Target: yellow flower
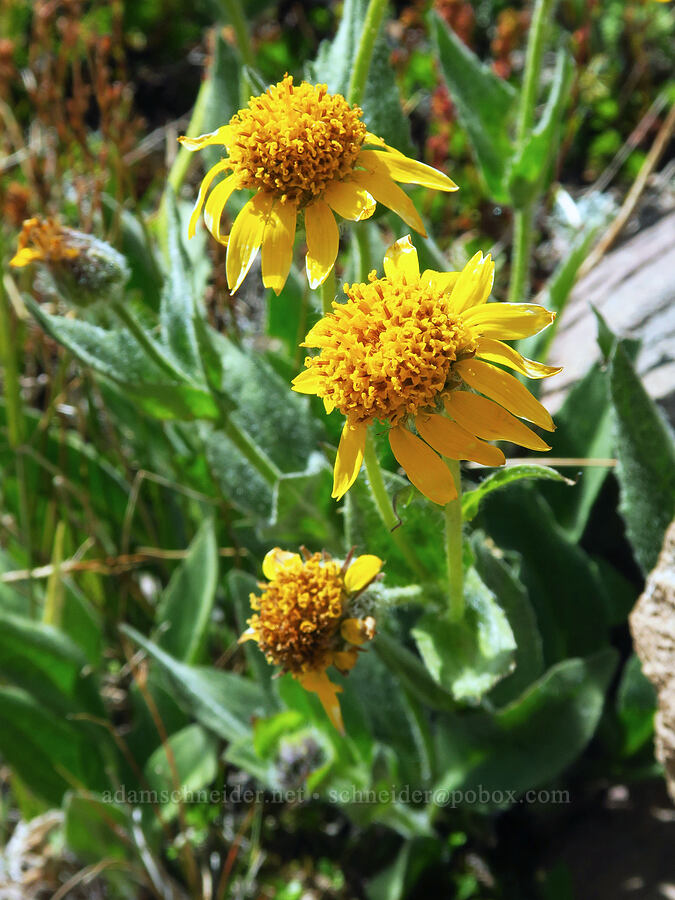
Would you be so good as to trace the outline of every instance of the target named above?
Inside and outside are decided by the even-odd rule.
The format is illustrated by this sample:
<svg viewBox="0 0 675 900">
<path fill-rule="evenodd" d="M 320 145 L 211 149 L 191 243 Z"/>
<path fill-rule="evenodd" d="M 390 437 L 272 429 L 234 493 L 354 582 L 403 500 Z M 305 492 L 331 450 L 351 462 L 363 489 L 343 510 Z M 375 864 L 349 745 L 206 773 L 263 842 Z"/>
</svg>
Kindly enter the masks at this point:
<svg viewBox="0 0 675 900">
<path fill-rule="evenodd" d="M 420 271 L 416 251 L 408 236 L 391 245 L 384 258 L 385 278 L 376 278 L 372 271 L 369 284 L 344 285 L 347 303 L 333 302 L 334 312 L 321 319 L 307 335 L 303 346 L 320 348 L 320 354 L 305 359 L 306 370 L 293 380 L 294 390 L 322 397 L 328 414 L 336 407 L 346 418 L 335 463 L 333 497 L 340 499 L 355 481 L 362 463 L 368 425 L 376 421 L 390 423 L 390 448 L 414 485 L 431 500 L 442 505 L 457 497 L 454 481 L 442 456 L 457 460 L 472 460 L 490 467 L 504 464 L 503 451 L 485 441 L 504 439 L 541 452 L 551 448 L 517 416 L 552 432 L 555 427 L 548 412 L 517 379 L 494 364 L 501 365 L 533 378 L 549 377 L 562 370 L 527 359 L 502 341 L 535 335 L 553 321 L 555 314 L 535 304 L 486 303 L 493 285 L 494 263 L 478 252 L 460 272 Z"/>
<path fill-rule="evenodd" d="M 412 228 L 424 235 L 424 226 L 409 197 L 395 182 L 416 184 L 445 191 L 454 191 L 458 187 L 440 171 L 408 158 L 365 129 L 360 107 L 351 107 L 341 94 L 328 94 L 326 85 L 295 84 L 289 75 L 261 95 L 250 99 L 249 104 L 217 131 L 195 138 L 180 137 L 182 144 L 191 152 L 212 145 L 225 146 L 228 155 L 206 172 L 189 225 L 189 237 L 193 237 L 203 206 L 205 223 L 215 239 L 227 246 L 226 274 L 232 293 L 238 289 L 262 245 L 262 275 L 264 285 L 279 294 L 290 271 L 298 215 L 303 213 L 307 242 L 306 267 L 311 288 L 319 287 L 331 270 L 338 254 L 339 232 L 333 213 L 355 222 L 371 217 L 378 201 L 393 210 Z M 227 236 L 221 233 L 221 215 L 233 191 L 243 189 L 253 190 L 255 194 L 243 207 Z M 230 173 L 205 198 L 215 178 L 230 169 Z"/>
<path fill-rule="evenodd" d="M 81 252 L 81 248 L 73 244 L 73 236 L 74 232 L 61 226 L 53 219 L 40 220 L 36 217 L 23 221 L 22 231 L 19 236 L 17 251 L 9 264 L 15 267 L 23 267 L 35 261 L 39 261 L 51 263 L 75 259 Z"/>
<path fill-rule="evenodd" d="M 255 640 L 270 663 L 281 666 L 283 672 L 290 672 L 306 690 L 316 692 L 333 725 L 343 734 L 344 728 L 337 694 L 343 689 L 330 681 L 325 669 L 332 665 L 342 673 L 347 673 L 356 663 L 360 646 L 373 638 L 376 629 L 373 616 L 359 614 L 355 600 L 378 575 L 383 562 L 377 557 L 367 554 L 340 564 L 326 554 L 300 555 L 275 548 L 266 555 L 262 567 L 269 584 L 261 584 L 262 595 L 250 595 L 251 606 L 256 612 L 248 621 L 249 627 L 239 641 Z"/>
</svg>

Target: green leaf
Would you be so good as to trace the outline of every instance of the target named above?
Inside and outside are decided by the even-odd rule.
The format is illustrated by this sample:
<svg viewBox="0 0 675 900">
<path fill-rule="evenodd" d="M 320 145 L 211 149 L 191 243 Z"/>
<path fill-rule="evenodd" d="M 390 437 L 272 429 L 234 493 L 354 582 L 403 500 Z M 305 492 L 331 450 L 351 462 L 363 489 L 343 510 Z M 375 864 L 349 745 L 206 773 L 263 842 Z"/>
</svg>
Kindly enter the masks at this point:
<svg viewBox="0 0 675 900">
<path fill-rule="evenodd" d="M 260 687 L 253 682 L 232 673 L 203 666 L 189 666 L 173 658 L 130 626 L 124 625 L 120 629 L 148 653 L 158 664 L 169 679 L 175 695 L 204 726 L 227 740 L 251 735 L 251 722 L 256 716 L 265 714 L 268 706 L 264 693 Z"/>
<path fill-rule="evenodd" d="M 572 485 L 575 483 L 566 478 L 554 469 L 545 466 L 524 464 L 499 469 L 487 477 L 474 489 L 464 494 L 462 498 L 462 510 L 463 518 L 468 521 L 472 520 L 477 513 L 481 503 L 488 494 L 521 479 L 548 479 Z"/>
<path fill-rule="evenodd" d="M 194 663 L 200 655 L 204 643 L 216 592 L 219 564 L 217 543 L 212 519 L 206 519 L 190 546 L 187 557 L 179 564 L 158 603 L 156 621 L 159 628 L 158 645 L 175 657 L 188 663 Z"/>
<path fill-rule="evenodd" d="M 618 463 L 616 471 L 621 490 L 620 510 L 625 521 L 628 536 L 640 567 L 647 574 L 656 564 L 666 529 L 675 515 L 675 440 L 666 422 L 642 385 L 631 363 L 623 342 L 617 345 L 612 360 L 610 374 L 611 395 L 616 418 L 616 452 Z"/>
<path fill-rule="evenodd" d="M 545 661 L 549 664 L 571 656 L 588 655 L 608 643 L 607 600 L 605 587 L 597 568 L 576 542 L 571 540 L 557 522 L 550 508 L 539 492 L 524 481 L 505 492 L 492 492 L 479 515 L 485 529 L 501 550 L 513 550 L 522 557 L 521 579 L 526 588 L 536 616 L 543 642 Z"/>
<path fill-rule="evenodd" d="M 32 696 L 19 688 L 0 686 L 0 755 L 33 792 L 54 806 L 58 806 L 66 790 L 74 785 L 83 786 L 92 790 L 103 790 L 108 784 L 98 746 L 87 729 L 65 719 L 60 712 L 42 705 Z"/>
<path fill-rule="evenodd" d="M 553 438 L 554 450 L 556 456 L 573 459 L 607 459 L 613 455 L 613 422 L 607 373 L 597 362 L 576 385 L 572 387 L 556 417 L 557 430 Z M 556 519 L 571 540 L 578 541 L 584 532 L 592 508 L 609 471 L 607 466 L 588 465 L 566 470 L 577 477 L 576 487 L 572 490 L 556 486 L 542 486 L 542 492 L 555 511 Z"/>
<path fill-rule="evenodd" d="M 493 715 L 479 712 L 450 720 L 439 727 L 439 753 L 445 760 L 445 773 L 436 787 L 442 790 L 476 791 L 479 809 L 507 807 L 512 801 L 506 793 L 511 790 L 517 795 L 547 783 L 561 774 L 582 752 L 596 730 L 603 708 L 606 694 L 616 667 L 617 655 L 611 647 L 585 659 L 574 658 L 565 660 L 550 669 L 517 700 Z"/>
<path fill-rule="evenodd" d="M 51 709 L 62 714 L 74 712 L 86 712 L 101 716 L 103 709 L 92 673 L 87 670 L 87 659 L 78 647 L 59 630 L 51 626 L 3 613 L 0 617 L 0 675 L 5 679 L 29 692 Z"/>
<path fill-rule="evenodd" d="M 389 61 L 390 50 L 384 37 L 381 33 L 375 44 L 363 98 L 360 104 L 364 112 L 364 119 L 369 131 L 378 135 L 402 152 L 408 154 L 412 152 L 409 124 L 403 112 L 394 72 Z M 334 39 L 321 45 L 315 61 L 308 68 L 308 78 L 315 82 L 327 84 L 329 91 L 347 96 L 349 84 L 357 51 L 363 30 L 367 6 L 366 0 L 345 0 L 340 24 Z"/>
<path fill-rule="evenodd" d="M 166 206 L 167 236 L 169 267 L 161 296 L 159 316 L 161 341 L 171 356 L 192 380 L 203 380 L 198 342 L 193 321 L 197 314 L 193 286 L 190 275 L 189 262 L 181 237 L 182 227 L 176 204 L 176 197 L 168 185 L 163 199 Z"/>
<path fill-rule="evenodd" d="M 118 248 L 124 256 L 130 268 L 130 277 L 126 285 L 127 291 L 137 291 L 142 297 L 145 304 L 153 310 L 159 309 L 160 287 L 162 280 L 162 275 L 153 246 L 142 220 L 123 207 L 111 196 L 104 193 L 101 197 L 106 228 L 112 228 L 116 216 L 119 220 L 119 231 Z"/>
<path fill-rule="evenodd" d="M 275 486 L 271 521 L 264 529 L 265 538 L 276 541 L 280 546 L 305 543 L 312 548 L 320 547 L 339 554 L 343 551 L 343 542 L 336 519 L 337 504 L 331 498 L 333 475 L 328 466 L 324 465 L 316 471 L 289 474 L 282 476 Z"/>
<path fill-rule="evenodd" d="M 366 891 L 367 900 L 404 900 L 409 897 L 423 872 L 431 865 L 438 864 L 442 854 L 442 844 L 437 838 L 420 837 L 405 842 L 393 863 L 369 881 Z"/>
<path fill-rule="evenodd" d="M 429 504 L 410 484 L 406 479 L 385 470 L 383 474 L 387 491 L 393 502 L 395 511 L 402 521 L 398 530 L 414 553 L 421 569 L 431 573 L 440 571 L 444 568 L 445 552 L 443 538 L 443 514 L 439 506 Z M 391 586 L 398 585 L 409 585 L 411 577 L 414 573 L 402 555 L 391 535 L 383 524 L 373 498 L 366 478 L 358 478 L 347 494 L 344 505 L 345 517 L 345 537 L 347 546 L 355 546 L 359 552 L 368 552 L 379 556 L 386 561 L 387 584 Z"/>
<path fill-rule="evenodd" d="M 555 152 L 559 146 L 559 134 L 563 118 L 564 108 L 569 98 L 569 90 L 574 71 L 574 63 L 569 54 L 562 47 L 558 52 L 555 71 L 547 103 L 542 116 L 538 123 L 516 157 L 512 160 L 508 175 L 508 189 L 515 207 L 521 208 L 531 202 L 541 192 L 542 186 Z"/>
<path fill-rule="evenodd" d="M 163 744 L 156 749 L 146 763 L 144 770 L 145 778 L 151 789 L 157 792 L 162 812 L 162 819 L 166 822 L 171 821 L 178 813 L 179 804 L 174 792 L 182 790 L 189 800 L 190 793 L 196 793 L 212 783 L 216 777 L 218 769 L 217 740 L 200 725 L 193 724 L 170 736 L 167 742 L 168 747 Z M 171 763 L 169 759 L 169 750 L 171 754 Z"/>
<path fill-rule="evenodd" d="M 484 535 L 477 533 L 472 536 L 471 545 L 475 555 L 475 567 L 481 578 L 497 598 L 507 618 L 513 634 L 516 646 L 514 659 L 515 665 L 513 672 L 496 685 L 490 695 L 490 702 L 500 706 L 510 702 L 542 674 L 544 667 L 541 636 L 538 627 L 536 617 L 525 588 L 505 560 L 486 543 Z"/>
<path fill-rule="evenodd" d="M 412 632 L 423 660 L 432 677 L 459 701 L 476 702 L 512 669 L 516 646 L 512 630 L 504 613 L 493 594 L 482 581 L 475 569 L 470 569 L 465 578 L 466 611 L 462 622 L 452 622 L 436 613 L 428 613 L 419 620 Z"/>
<path fill-rule="evenodd" d="M 122 330 L 109 331 L 84 321 L 47 314 L 28 296 L 26 302 L 33 314 L 48 334 L 71 351 L 83 363 L 127 391 L 131 391 L 135 402 L 147 413 L 161 419 L 178 419 L 219 418 L 220 412 L 212 397 L 205 388 L 186 382 L 173 381 L 151 360 L 129 332 Z"/>
<path fill-rule="evenodd" d="M 102 859 L 132 860 L 135 855 L 135 847 L 131 836 L 132 823 L 126 810 L 117 804 L 105 801 L 97 795 L 69 792 L 64 799 L 64 833 L 66 845 L 79 859 L 89 863 L 99 863 Z"/>
<path fill-rule="evenodd" d="M 419 701 L 432 710 L 446 711 L 456 709 L 456 704 L 451 694 L 431 678 L 428 671 L 417 656 L 397 641 L 393 636 L 381 630 L 378 634 L 374 643 L 374 650 L 410 694 Z"/>
<path fill-rule="evenodd" d="M 507 168 L 513 152 L 510 129 L 515 113 L 515 102 L 516 92 L 479 60 L 447 26 L 438 14 L 433 13 L 430 20 L 432 34 L 437 50 L 441 71 L 462 124 L 469 136 L 480 169 L 492 198 L 499 203 L 510 203 L 510 197 L 506 184 Z"/>
<path fill-rule="evenodd" d="M 637 752 L 652 738 L 654 730 L 654 717 L 657 705 L 657 695 L 653 684 L 644 675 L 640 661 L 636 654 L 632 654 L 627 661 L 617 690 L 616 709 L 623 735 L 623 743 L 622 752 L 624 756 L 630 756 Z"/>
</svg>

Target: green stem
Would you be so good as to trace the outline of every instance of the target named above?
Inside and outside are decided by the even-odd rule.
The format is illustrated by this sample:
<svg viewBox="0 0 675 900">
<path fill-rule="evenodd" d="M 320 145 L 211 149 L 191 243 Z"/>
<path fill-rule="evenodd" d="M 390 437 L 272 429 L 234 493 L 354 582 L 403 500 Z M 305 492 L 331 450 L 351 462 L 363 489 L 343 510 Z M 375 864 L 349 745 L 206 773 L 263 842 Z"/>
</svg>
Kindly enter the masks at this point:
<svg viewBox="0 0 675 900">
<path fill-rule="evenodd" d="M 534 213 L 534 208 L 532 204 L 528 205 L 514 212 L 514 223 L 512 257 L 508 302 L 526 302 L 529 292 L 529 264 L 533 237 L 532 228 Z"/>
<path fill-rule="evenodd" d="M 321 286 L 320 291 L 322 310 L 324 316 L 332 313 L 333 309 L 332 304 L 335 299 L 336 293 L 336 282 L 335 269 L 333 267 Z"/>
<path fill-rule="evenodd" d="M 164 372 L 174 380 L 185 381 L 185 375 L 178 369 L 164 356 L 155 343 L 146 333 L 143 327 L 122 301 L 116 301 L 111 305 L 114 311 L 152 361 Z"/>
<path fill-rule="evenodd" d="M 371 270 L 371 265 L 370 246 L 368 238 L 368 224 L 364 223 L 363 225 L 355 230 L 356 241 L 359 255 L 359 268 L 361 280 L 365 283 Z"/>
<path fill-rule="evenodd" d="M 541 68 L 547 28 L 557 4 L 557 0 L 535 0 L 532 22 L 528 38 L 524 79 L 519 99 L 516 132 L 516 157 L 530 139 L 539 88 Z M 529 291 L 529 269 L 532 241 L 532 231 L 536 198 L 533 198 L 525 205 L 515 211 L 511 277 L 510 281 L 509 302 L 521 302 L 527 299 Z"/>
<path fill-rule="evenodd" d="M 535 4 L 528 39 L 523 87 L 520 94 L 517 120 L 516 139 L 519 149 L 529 138 L 531 129 L 534 119 L 534 112 L 538 95 L 540 75 L 543 53 L 545 46 L 546 30 L 557 4 L 557 0 L 535 0 Z"/>
<path fill-rule="evenodd" d="M 224 419 L 221 425 L 223 431 L 246 459 L 268 484 L 274 485 L 281 479 L 281 472 L 263 451 L 244 430 L 233 421 L 232 417 L 228 414 Z"/>
<path fill-rule="evenodd" d="M 418 577 L 424 578 L 426 574 L 410 547 L 400 529 L 400 521 L 392 506 L 387 492 L 381 467 L 378 459 L 372 434 L 369 429 L 367 436 L 364 454 L 364 458 L 368 480 L 373 499 L 381 519 L 392 539 L 408 564 Z"/>
<path fill-rule="evenodd" d="M 375 44 L 387 6 L 387 0 L 370 0 L 366 14 L 362 33 L 354 62 L 348 90 L 347 99 L 350 104 L 361 104 L 368 76 Z"/>
<path fill-rule="evenodd" d="M 0 276 L 0 362 L 3 373 L 3 386 L 6 408 L 8 438 L 10 447 L 15 453 L 16 470 L 19 498 L 19 514 L 23 541 L 28 569 L 33 569 L 33 556 L 29 501 L 22 445 L 24 438 L 24 425 L 16 343 L 10 304 Z M 28 580 L 28 588 L 31 610 L 34 615 L 34 599 L 32 578 Z M 0 258 L 3 249 L 0 245 Z"/>
<path fill-rule="evenodd" d="M 3 367 L 3 381 L 10 448 L 14 450 L 18 448 L 22 441 L 23 435 L 23 422 L 21 406 L 21 399 L 16 349 L 13 332 L 9 301 L 0 277 L 0 361 Z"/>
<path fill-rule="evenodd" d="M 243 61 L 247 66 L 254 66 L 255 59 L 251 44 L 247 23 L 240 0 L 220 0 L 220 5 L 225 16 L 232 26 L 235 32 L 238 47 Z"/>
<path fill-rule="evenodd" d="M 446 462 L 451 472 L 457 488 L 457 498 L 445 506 L 446 559 L 447 563 L 449 591 L 449 602 L 448 611 L 449 617 L 454 623 L 462 620 L 464 613 L 463 562 L 462 509 L 462 495 L 460 465 L 456 460 L 447 459 Z"/>
</svg>

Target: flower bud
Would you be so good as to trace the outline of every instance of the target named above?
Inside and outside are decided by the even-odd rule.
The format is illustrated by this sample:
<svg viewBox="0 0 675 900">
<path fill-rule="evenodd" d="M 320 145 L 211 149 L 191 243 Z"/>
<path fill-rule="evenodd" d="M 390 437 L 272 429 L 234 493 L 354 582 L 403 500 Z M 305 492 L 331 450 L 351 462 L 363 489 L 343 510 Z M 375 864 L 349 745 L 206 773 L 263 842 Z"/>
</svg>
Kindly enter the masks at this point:
<svg viewBox="0 0 675 900">
<path fill-rule="evenodd" d="M 110 245 L 88 234 L 62 226 L 53 219 L 32 218 L 24 221 L 16 253 L 9 263 L 16 268 L 24 267 L 34 262 L 41 262 L 51 279 L 51 287 L 65 300 L 76 306 L 87 307 L 101 300 L 116 300 L 129 276 L 129 271 L 124 257 Z"/>
</svg>

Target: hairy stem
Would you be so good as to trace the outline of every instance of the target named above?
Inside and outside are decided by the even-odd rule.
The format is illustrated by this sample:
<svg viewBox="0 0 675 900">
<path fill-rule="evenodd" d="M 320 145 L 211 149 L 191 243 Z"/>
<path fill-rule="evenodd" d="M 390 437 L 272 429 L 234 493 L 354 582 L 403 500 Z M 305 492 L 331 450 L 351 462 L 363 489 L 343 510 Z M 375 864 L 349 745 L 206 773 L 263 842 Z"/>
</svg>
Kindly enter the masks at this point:
<svg viewBox="0 0 675 900">
<path fill-rule="evenodd" d="M 375 44 L 384 16 L 387 6 L 387 0 L 370 0 L 367 10 L 363 28 L 353 67 L 348 90 L 347 99 L 350 104 L 360 104 L 365 90 Z"/>
<path fill-rule="evenodd" d="M 539 88 L 541 68 L 547 29 L 558 0 L 535 0 L 532 22 L 528 38 L 524 79 L 519 98 L 516 133 L 516 152 L 519 153 L 530 139 Z M 510 302 L 521 302 L 527 299 L 529 292 L 529 269 L 536 198 L 532 198 L 523 206 L 515 211 L 511 278 L 508 298 Z"/>
<path fill-rule="evenodd" d="M 393 508 L 387 492 L 381 467 L 378 460 L 372 433 L 368 431 L 364 455 L 364 459 L 371 493 L 381 519 L 397 547 L 413 572 L 420 578 L 425 578 L 425 572 L 400 529 L 400 521 Z"/>
<path fill-rule="evenodd" d="M 449 459 L 445 461 L 450 469 L 457 488 L 457 498 L 445 505 L 445 521 L 446 557 L 448 574 L 449 594 L 448 614 L 450 619 L 455 622 L 461 621 L 464 614 L 463 563 L 462 520 L 462 495 L 460 465 L 458 461 Z"/>
<path fill-rule="evenodd" d="M 320 287 L 320 293 L 322 312 L 324 316 L 333 313 L 332 304 L 336 295 L 336 281 L 334 266 Z"/>
</svg>

